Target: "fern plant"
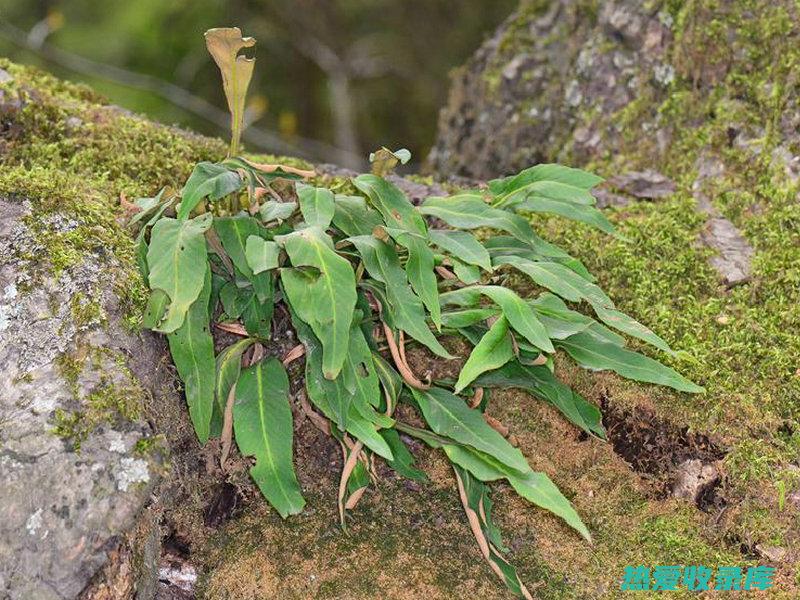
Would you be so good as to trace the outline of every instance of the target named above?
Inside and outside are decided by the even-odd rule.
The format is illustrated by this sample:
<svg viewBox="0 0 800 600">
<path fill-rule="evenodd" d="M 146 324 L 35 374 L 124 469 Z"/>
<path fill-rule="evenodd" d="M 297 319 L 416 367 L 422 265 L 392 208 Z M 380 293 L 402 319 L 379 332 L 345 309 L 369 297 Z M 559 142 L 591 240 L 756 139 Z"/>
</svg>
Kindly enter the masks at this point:
<svg viewBox="0 0 800 600">
<path fill-rule="evenodd" d="M 305 355 L 305 391 L 297 399 L 310 420 L 341 443 L 345 457 L 338 496 L 341 525 L 374 476 L 375 456 L 406 477 L 423 480 L 402 437 L 411 436 L 441 450 L 452 464 L 459 494 L 482 555 L 511 591 L 522 597 L 531 597 L 503 554 L 503 544 L 492 520 L 488 483 L 503 479 L 528 501 L 557 515 L 588 540 L 591 535 L 571 505 L 544 473 L 534 472 L 500 423 L 485 414 L 489 388 L 520 388 L 553 405 L 578 428 L 593 436 L 605 438 L 598 409 L 553 376 L 553 357 L 559 348 L 586 369 L 614 371 L 625 377 L 696 393 L 702 389 L 661 363 L 626 348 L 623 333 L 672 353 L 663 339 L 616 308 L 580 261 L 536 235 L 530 224 L 530 213 L 554 213 L 613 232 L 613 227 L 596 207 L 591 191 L 602 179 L 584 171 L 551 164 L 535 165 L 514 176 L 490 181 L 488 188 L 426 199 L 417 208 L 384 175 L 409 154 L 382 149 L 371 156 L 374 172 L 353 178 L 355 194 L 347 195 L 305 183 L 314 173 L 275 165 L 259 165 L 237 155 L 244 99 L 254 63 L 238 53 L 255 42 L 235 28 L 209 30 L 206 43 L 221 69 L 232 120 L 231 156 L 218 163 L 199 162 L 181 190 L 136 200 L 140 268 L 151 291 L 144 325 L 166 335 L 199 442 L 221 436 L 224 461 L 234 440 L 243 455 L 255 458 L 250 474 L 269 503 L 284 517 L 301 512 L 305 502 L 293 468 L 293 421 L 286 364 Z M 430 381 L 413 371 L 406 356 L 406 344 L 419 345 L 443 361 L 455 358 L 441 342 L 442 336 L 460 336 L 472 347 L 456 381 Z M 285 305 L 300 344 L 284 357 L 270 356 L 272 314 L 277 304 Z M 518 270 L 544 291 L 526 299 L 501 284 L 500 273 Z M 398 403 L 410 405 L 426 425 L 420 428 L 396 417 Z M 214 328 L 237 334 L 240 339 L 215 354 Z M 470 231 L 486 228 L 503 232 L 481 241 Z M 597 319 L 568 307 L 567 302 L 589 306 Z"/>
</svg>

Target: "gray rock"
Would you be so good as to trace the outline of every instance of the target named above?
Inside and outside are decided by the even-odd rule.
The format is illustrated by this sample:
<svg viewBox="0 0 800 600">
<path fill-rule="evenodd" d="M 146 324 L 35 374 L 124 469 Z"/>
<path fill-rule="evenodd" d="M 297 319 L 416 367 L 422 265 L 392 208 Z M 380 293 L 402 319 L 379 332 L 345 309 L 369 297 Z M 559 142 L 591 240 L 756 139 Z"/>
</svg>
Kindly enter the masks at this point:
<svg viewBox="0 0 800 600">
<path fill-rule="evenodd" d="M 611 0 L 600 4 L 599 14 L 587 9 L 584 3 L 567 0 L 554 0 L 548 3 L 522 2 L 520 7 L 453 77 L 449 101 L 440 114 L 437 140 L 428 159 L 428 169 L 442 176 L 459 175 L 484 180 L 514 172 L 538 162 L 559 162 L 567 152 L 571 164 L 578 166 L 617 148 L 622 132 L 606 119 L 649 93 L 657 107 L 676 76 L 667 51 L 672 40 L 671 28 L 637 0 Z M 654 131 L 659 144 L 664 136 Z"/>
<path fill-rule="evenodd" d="M 727 219 L 720 217 L 712 217 L 707 222 L 701 236 L 702 241 L 710 247 L 716 250 L 718 254 L 710 258 L 710 264 L 716 269 L 726 286 L 731 287 L 749 281 L 751 274 L 751 260 L 755 251 L 737 228 Z"/>
<path fill-rule="evenodd" d="M 785 548 L 777 546 L 770 546 L 763 544 L 756 544 L 755 548 L 759 555 L 760 555 L 772 563 L 779 563 L 784 561 L 788 553 Z"/>
<path fill-rule="evenodd" d="M 597 208 L 604 208 L 612 206 L 623 207 L 630 204 L 630 200 L 628 197 L 613 193 L 604 187 L 593 190 L 593 194 L 597 200 Z"/>
<path fill-rule="evenodd" d="M 747 282 L 751 276 L 751 261 L 754 254 L 754 250 L 742 233 L 715 208 L 707 192 L 710 183 L 724 175 L 725 167 L 720 159 L 703 154 L 696 160 L 697 176 L 692 185 L 692 193 L 697 202 L 697 209 L 709 217 L 700 239 L 706 245 L 715 250 L 716 254 L 708 260 L 715 269 L 726 286 L 730 287 Z"/>
<path fill-rule="evenodd" d="M 49 268 L 39 236 L 70 232 L 82 224 L 69 216 L 56 214 L 40 220 L 46 231 L 34 234 L 25 221 L 34 208 L 27 202 L 0 198 L 0 482 L 0 597 L 15 600 L 75 598 L 105 561 L 148 498 L 156 478 L 155 457 L 136 453 L 137 442 L 150 434 L 149 427 L 136 416 L 141 403 L 153 384 L 142 365 L 156 363 L 159 352 L 152 337 L 142 341 L 121 328 L 123 312 L 113 290 L 112 275 L 119 266 L 111 255 L 100 250 L 56 275 Z M 53 431 L 61 424 L 61 434 Z"/>
<path fill-rule="evenodd" d="M 689 459 L 678 465 L 674 475 L 674 481 L 672 491 L 673 496 L 691 501 L 693 503 L 697 503 L 703 493 L 718 482 L 720 478 L 719 470 L 713 464 L 705 463 L 698 459 Z"/>
<path fill-rule="evenodd" d="M 3 69 L 0 69 L 0 83 L 5 83 L 13 80 L 13 78 L 8 72 Z"/>
<path fill-rule="evenodd" d="M 629 172 L 622 175 L 612 177 L 609 181 L 610 186 L 640 199 L 658 199 L 670 196 L 676 191 L 676 186 L 674 182 L 667 177 L 655 171 L 649 169 L 641 172 Z"/>
</svg>

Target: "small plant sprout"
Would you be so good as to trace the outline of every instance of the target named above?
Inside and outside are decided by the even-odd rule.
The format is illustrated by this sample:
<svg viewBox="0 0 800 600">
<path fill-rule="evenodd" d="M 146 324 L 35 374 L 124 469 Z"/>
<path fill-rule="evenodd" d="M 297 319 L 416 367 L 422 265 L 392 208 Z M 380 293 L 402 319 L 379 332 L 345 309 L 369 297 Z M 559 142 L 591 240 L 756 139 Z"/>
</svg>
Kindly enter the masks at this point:
<svg viewBox="0 0 800 600">
<path fill-rule="evenodd" d="M 483 557 L 513 593 L 530 598 L 514 567 L 505 560 L 499 532 L 492 522 L 490 483 L 503 480 L 528 501 L 557 515 L 588 541 L 591 535 L 577 513 L 546 474 L 534 471 L 501 422 L 488 414 L 491 389 L 516 387 L 557 408 L 574 426 L 592 436 L 606 438 L 598 408 L 553 376 L 553 359 L 559 349 L 584 368 L 612 371 L 629 378 L 695 393 L 702 389 L 662 363 L 626 348 L 626 335 L 671 354 L 668 344 L 652 331 L 618 310 L 579 260 L 539 236 L 530 225 L 537 214 L 554 213 L 614 233 L 613 226 L 596 207 L 592 189 L 602 180 L 589 172 L 545 163 L 488 183 L 488 188 L 424 199 L 418 207 L 385 178 L 397 164 L 409 160 L 409 151 L 381 149 L 372 154 L 373 173 L 352 178 L 353 194 L 343 194 L 309 183 L 314 172 L 251 162 L 238 154 L 244 101 L 254 62 L 237 54 L 256 42 L 234 28 L 206 32 L 207 47 L 221 70 L 232 123 L 231 155 L 219 163 L 199 162 L 181 190 L 137 200 L 139 211 L 132 220 L 137 231 L 139 265 L 150 292 L 144 326 L 165 334 L 185 392 L 189 414 L 200 443 L 221 437 L 223 466 L 234 443 L 242 454 L 255 459 L 249 473 L 269 503 L 284 517 L 301 512 L 305 503 L 293 466 L 293 400 L 314 424 L 340 442 L 345 458 L 337 497 L 342 524 L 375 476 L 375 460 L 382 460 L 404 477 L 424 480 L 405 441 L 411 436 L 442 452 L 453 465 L 457 490 Z M 448 339 L 462 338 L 470 348 L 456 380 L 433 380 L 413 369 L 408 352 L 426 352 L 435 360 L 454 360 Z M 502 274 L 515 270 L 534 282 L 537 296 L 525 298 L 503 284 Z M 280 355 L 272 335 L 275 326 L 292 328 L 299 345 Z M 304 359 L 304 389 L 293 394 L 285 366 Z M 217 353 L 212 331 L 231 333 L 236 340 Z M 489 228 L 500 232 L 481 239 L 474 232 Z M 285 318 L 272 320 L 277 308 Z"/>
</svg>

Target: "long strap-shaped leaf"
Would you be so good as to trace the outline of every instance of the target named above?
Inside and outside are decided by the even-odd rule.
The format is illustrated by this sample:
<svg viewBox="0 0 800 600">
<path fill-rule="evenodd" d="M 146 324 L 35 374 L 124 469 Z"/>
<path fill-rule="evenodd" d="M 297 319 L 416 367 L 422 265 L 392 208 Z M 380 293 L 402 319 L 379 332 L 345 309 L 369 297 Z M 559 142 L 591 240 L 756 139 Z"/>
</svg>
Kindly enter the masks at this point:
<svg viewBox="0 0 800 600">
<path fill-rule="evenodd" d="M 479 411 L 469 408 L 462 399 L 441 388 L 433 387 L 428 390 L 411 389 L 426 421 L 434 432 L 481 451 L 492 456 L 513 471 L 523 473 L 530 469 L 521 452 L 510 444 L 496 431 L 487 424 Z"/>
<path fill-rule="evenodd" d="M 199 440 L 203 445 L 209 437 L 214 403 L 215 363 L 213 341 L 208 328 L 209 316 L 209 300 L 211 292 L 211 275 L 207 262 L 202 287 L 198 297 L 189 309 L 181 327 L 167 336 L 171 354 L 179 375 L 185 386 L 185 393 L 191 420 Z"/>
<path fill-rule="evenodd" d="M 546 366 L 524 366 L 517 361 L 513 361 L 495 370 L 481 375 L 476 381 L 476 385 L 486 387 L 511 388 L 523 389 L 543 400 L 550 402 L 557 408 L 573 423 L 588 433 L 593 434 L 605 439 L 606 435 L 602 423 L 601 414 L 597 407 L 589 402 L 557 379 Z"/>
<path fill-rule="evenodd" d="M 386 286 L 386 292 L 390 305 L 386 310 L 390 310 L 395 325 L 426 346 L 434 353 L 445 358 L 452 358 L 445 348 L 440 344 L 427 325 L 423 305 L 420 299 L 409 287 L 407 277 L 400 264 L 395 248 L 388 243 L 369 235 L 362 235 L 348 238 L 357 248 L 367 271 L 371 277 Z"/>
<path fill-rule="evenodd" d="M 591 541 L 591 535 L 570 502 L 561 493 L 546 474 L 534 471 L 526 464 L 524 472 L 511 469 L 495 457 L 480 451 L 468 445 L 447 439 L 444 434 L 434 433 L 398 422 L 396 429 L 422 440 L 431 447 L 443 449 L 452 463 L 467 470 L 479 480 L 486 482 L 506 479 L 522 497 L 560 517 L 583 536 L 587 541 Z"/>
<path fill-rule="evenodd" d="M 482 227 L 489 227 L 505 231 L 523 242 L 528 243 L 536 237 L 528 221 L 519 215 L 489 206 L 480 194 L 474 193 L 465 193 L 450 197 L 431 197 L 424 201 L 419 211 L 423 214 L 439 218 L 451 226 L 461 229 L 474 229 Z"/>
<path fill-rule="evenodd" d="M 256 463 L 250 470 L 250 474 L 266 498 L 283 517 L 300 512 L 305 504 L 294 471 L 292 460 L 293 427 L 291 410 L 288 397 L 289 384 L 286 372 L 278 360 L 271 358 L 244 369 L 236 385 L 236 401 L 234 407 L 234 425 L 236 441 L 242 454 L 256 457 Z"/>
<path fill-rule="evenodd" d="M 426 223 L 423 217 L 398 188 L 381 177 L 366 174 L 360 176 L 353 180 L 357 188 L 368 195 L 370 201 L 380 212 L 394 240 L 408 250 L 408 260 L 406 264 L 406 270 L 410 284 L 430 312 L 431 319 L 437 328 L 441 327 L 440 310 L 436 277 L 434 273 L 434 258 L 429 246 Z"/>
<path fill-rule="evenodd" d="M 450 304 L 465 306 L 475 306 L 482 295 L 487 296 L 499 306 L 512 328 L 519 333 L 530 343 L 546 352 L 551 352 L 555 351 L 544 326 L 539 320 L 531 306 L 512 290 L 497 285 L 481 285 L 463 288 L 442 294 L 440 298 L 443 305 Z"/>
<path fill-rule="evenodd" d="M 517 596 L 526 600 L 532 600 L 532 597 L 519 578 L 515 568 L 500 555 L 501 545 L 499 532 L 491 520 L 491 501 L 489 497 L 487 486 L 475 478 L 466 470 L 453 464 L 460 497 L 471 528 L 482 554 L 492 569 L 504 582 L 509 590 Z"/>
<path fill-rule="evenodd" d="M 612 370 L 627 378 L 645 382 L 668 386 L 680 391 L 695 393 L 700 393 L 705 390 L 684 377 L 672 369 L 650 358 L 608 342 L 599 339 L 585 332 L 581 332 L 559 341 L 557 345 L 565 350 L 576 362 L 585 367 L 597 370 Z"/>
</svg>

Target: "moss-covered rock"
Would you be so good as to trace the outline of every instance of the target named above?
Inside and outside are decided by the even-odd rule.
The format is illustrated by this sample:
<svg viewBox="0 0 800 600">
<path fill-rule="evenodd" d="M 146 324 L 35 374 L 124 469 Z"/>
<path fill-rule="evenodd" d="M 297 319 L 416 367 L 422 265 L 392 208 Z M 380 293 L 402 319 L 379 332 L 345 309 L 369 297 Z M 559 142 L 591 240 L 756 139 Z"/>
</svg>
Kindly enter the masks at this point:
<svg viewBox="0 0 800 600">
<path fill-rule="evenodd" d="M 37 71 L 0 61 L 0 238 L 0 455 L 2 522 L 0 526 L 0 596 L 12 598 L 76 598 L 96 570 L 103 565 L 148 500 L 163 469 L 161 448 L 152 442 L 155 432 L 148 422 L 152 405 L 180 402 L 163 359 L 163 346 L 156 338 L 137 332 L 146 295 L 133 260 L 133 241 L 118 221 L 120 193 L 138 194 L 162 180 L 172 182 L 189 170 L 189 158 L 215 143 L 155 126 L 104 106 L 88 88 L 66 84 Z M 136 155 L 126 144 L 135 139 L 146 152 Z"/>
<path fill-rule="evenodd" d="M 679 395 L 606 378 L 578 376 L 578 388 L 605 407 L 607 418 L 626 413 L 623 430 L 635 427 L 638 414 L 652 431 L 654 415 L 661 430 L 705 435 L 721 452 L 716 500 L 700 506 L 714 517 L 697 524 L 697 533 L 718 550 L 745 552 L 740 560 L 753 559 L 779 566 L 779 587 L 788 598 L 797 593 L 800 469 L 800 402 L 800 209 L 798 179 L 800 152 L 797 69 L 800 56 L 800 18 L 793 2 L 643 1 L 581 2 L 523 0 L 519 9 L 461 70 L 456 71 L 449 104 L 441 113 L 439 136 L 430 164 L 437 172 L 489 179 L 537 162 L 557 161 L 596 170 L 620 190 L 618 174 L 653 168 L 674 182 L 674 192 L 656 200 L 626 198 L 608 213 L 628 240 L 623 242 L 553 218 L 537 218 L 533 224 L 584 260 L 616 303 L 692 357 L 670 363 L 708 390 L 702 397 Z M 730 235 L 743 241 L 747 273 L 717 271 Z M 635 467 L 654 450 L 652 436 L 634 453 L 627 434 L 611 443 Z M 642 540 L 666 539 L 650 519 L 633 520 Z M 677 474 L 684 455 L 662 469 Z M 653 481 L 654 473 L 645 471 L 643 481 Z M 667 506 L 655 498 L 647 504 Z"/>
</svg>

